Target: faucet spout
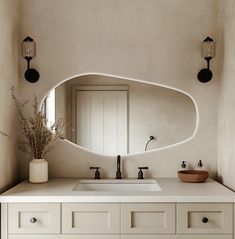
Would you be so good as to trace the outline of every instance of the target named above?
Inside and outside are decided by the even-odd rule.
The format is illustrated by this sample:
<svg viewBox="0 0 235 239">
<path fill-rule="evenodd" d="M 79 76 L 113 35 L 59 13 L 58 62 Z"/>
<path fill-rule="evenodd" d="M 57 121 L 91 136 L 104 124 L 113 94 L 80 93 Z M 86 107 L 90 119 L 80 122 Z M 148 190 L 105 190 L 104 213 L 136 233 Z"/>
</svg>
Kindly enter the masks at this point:
<svg viewBox="0 0 235 239">
<path fill-rule="evenodd" d="M 116 178 L 114 179 L 122 179 L 121 172 L 121 157 L 119 154 L 117 157 L 117 165 Z"/>
</svg>

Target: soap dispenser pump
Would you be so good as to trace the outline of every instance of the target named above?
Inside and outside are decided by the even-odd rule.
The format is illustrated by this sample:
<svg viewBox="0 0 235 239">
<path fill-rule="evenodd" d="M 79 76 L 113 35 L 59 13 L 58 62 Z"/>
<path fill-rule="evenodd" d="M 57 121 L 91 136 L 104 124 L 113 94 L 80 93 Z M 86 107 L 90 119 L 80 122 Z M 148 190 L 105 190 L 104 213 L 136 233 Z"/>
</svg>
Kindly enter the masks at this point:
<svg viewBox="0 0 235 239">
<path fill-rule="evenodd" d="M 195 170 L 202 171 L 206 171 L 206 167 L 204 163 L 202 163 L 202 160 L 199 160 L 196 168 L 195 169 Z"/>
<path fill-rule="evenodd" d="M 182 171 L 183 170 L 187 170 L 188 169 L 187 165 L 187 161 L 182 160 L 184 161 L 181 162 L 181 166 L 180 170 Z"/>
</svg>

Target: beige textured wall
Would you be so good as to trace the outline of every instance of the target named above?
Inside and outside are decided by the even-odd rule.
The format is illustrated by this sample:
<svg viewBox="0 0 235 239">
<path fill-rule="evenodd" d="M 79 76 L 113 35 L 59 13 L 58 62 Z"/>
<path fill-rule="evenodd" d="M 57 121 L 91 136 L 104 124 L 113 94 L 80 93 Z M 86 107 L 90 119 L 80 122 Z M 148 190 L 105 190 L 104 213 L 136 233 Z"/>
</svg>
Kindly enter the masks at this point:
<svg viewBox="0 0 235 239">
<path fill-rule="evenodd" d="M 16 135 L 15 119 L 16 121 L 16 113 L 10 97 L 10 89 L 12 85 L 18 87 L 19 69 L 19 58 L 18 60 L 19 52 L 19 28 L 18 24 L 19 20 L 18 18 L 19 6 L 17 0 L 1 0 L 0 3 L 0 116 L 0 130 L 3 130 L 12 135 Z M 17 182 L 18 176 L 16 152 L 16 147 L 13 142 L 4 137 L 0 137 L 0 193 L 11 186 Z"/>
<path fill-rule="evenodd" d="M 223 32 L 221 40 L 221 44 L 224 44 L 224 59 L 221 71 L 221 81 L 219 87 L 219 96 L 218 119 L 218 170 L 220 180 L 227 186 L 235 190 L 235 179 L 234 175 L 235 169 L 235 105 L 235 46 L 235 0 L 220 1 L 220 22 L 219 23 Z"/>
<path fill-rule="evenodd" d="M 218 74 L 217 69 L 219 56 L 212 60 L 213 80 L 207 84 L 202 84 L 197 81 L 196 76 L 198 72 L 205 64 L 202 58 L 200 49 L 202 40 L 209 35 L 216 40 L 217 36 L 216 20 L 217 16 L 217 0 L 101 0 L 25 0 L 21 2 L 23 7 L 22 26 L 22 37 L 29 35 L 35 39 L 37 44 L 37 56 L 32 64 L 40 71 L 41 77 L 40 81 L 34 85 L 21 81 L 21 92 L 24 97 L 29 97 L 34 93 L 42 100 L 49 90 L 62 81 L 84 73 L 98 73 L 109 74 L 126 78 L 128 77 L 154 83 L 178 88 L 191 94 L 197 103 L 200 117 L 200 121 L 198 131 L 193 139 L 180 145 L 164 150 L 159 150 L 145 154 L 133 155 L 124 158 L 124 176 L 137 177 L 137 166 L 150 166 L 149 176 L 175 176 L 181 160 L 187 160 L 194 164 L 200 159 L 208 163 L 211 176 L 215 176 L 217 169 L 217 104 Z M 87 166 L 101 166 L 103 176 L 114 176 L 115 168 L 115 159 L 86 152 L 67 142 L 63 142 L 48 156 L 50 176 L 57 177 L 80 177 L 91 176 Z M 22 177 L 27 177 L 28 160 L 22 160 Z"/>
</svg>

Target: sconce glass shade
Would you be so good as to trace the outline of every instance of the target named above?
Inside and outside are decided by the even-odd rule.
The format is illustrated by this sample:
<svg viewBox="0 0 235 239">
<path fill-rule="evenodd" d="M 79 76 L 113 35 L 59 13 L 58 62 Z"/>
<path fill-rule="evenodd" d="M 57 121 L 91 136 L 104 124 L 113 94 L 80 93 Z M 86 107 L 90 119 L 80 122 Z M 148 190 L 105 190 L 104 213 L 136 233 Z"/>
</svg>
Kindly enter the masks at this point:
<svg viewBox="0 0 235 239">
<path fill-rule="evenodd" d="M 202 55 L 204 59 L 209 58 L 213 58 L 215 55 L 215 43 L 212 38 L 208 37 L 202 42 Z"/>
<path fill-rule="evenodd" d="M 27 37 L 23 40 L 22 47 L 22 54 L 25 59 L 33 59 L 35 56 L 36 51 L 36 47 L 35 43 L 33 39 L 29 37 Z"/>
</svg>

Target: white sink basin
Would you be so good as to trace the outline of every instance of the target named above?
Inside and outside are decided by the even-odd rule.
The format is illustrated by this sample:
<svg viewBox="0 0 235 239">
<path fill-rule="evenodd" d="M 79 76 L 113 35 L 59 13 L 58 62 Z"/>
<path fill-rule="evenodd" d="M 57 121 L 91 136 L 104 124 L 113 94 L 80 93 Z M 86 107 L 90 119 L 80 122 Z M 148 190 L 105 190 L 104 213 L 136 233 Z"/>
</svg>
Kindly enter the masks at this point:
<svg viewBox="0 0 235 239">
<path fill-rule="evenodd" d="M 159 185 L 156 180 L 144 179 L 146 180 L 138 180 L 132 179 L 134 180 L 128 180 L 125 179 L 121 180 L 80 180 L 73 190 L 74 191 L 93 191 L 114 192 L 136 192 L 157 191 L 161 191 L 161 189 Z"/>
</svg>

